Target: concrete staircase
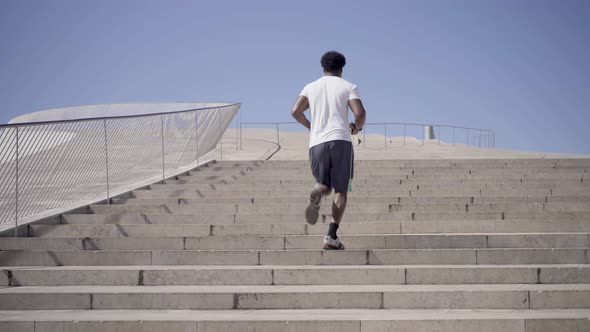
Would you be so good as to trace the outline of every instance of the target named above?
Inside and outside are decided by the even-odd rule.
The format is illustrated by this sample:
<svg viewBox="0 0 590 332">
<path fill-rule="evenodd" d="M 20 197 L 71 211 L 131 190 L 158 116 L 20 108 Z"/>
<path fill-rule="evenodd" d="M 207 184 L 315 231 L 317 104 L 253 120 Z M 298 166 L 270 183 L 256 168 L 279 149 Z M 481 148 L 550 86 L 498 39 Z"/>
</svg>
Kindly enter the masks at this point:
<svg viewBox="0 0 590 332">
<path fill-rule="evenodd" d="M 0 331 L 196 331 L 516 331 L 590 331 L 590 160 L 495 160 L 387 160 L 357 161 L 353 190 L 339 233 L 347 251 L 324 251 L 320 249 L 330 216 L 330 196 L 325 199 L 317 226 L 306 225 L 303 213 L 313 181 L 306 161 L 228 161 L 211 163 L 189 173 L 112 200 L 113 205 L 94 205 L 79 213 L 62 215 L 57 221 L 28 225 L 28 238 L 0 237 Z"/>
</svg>

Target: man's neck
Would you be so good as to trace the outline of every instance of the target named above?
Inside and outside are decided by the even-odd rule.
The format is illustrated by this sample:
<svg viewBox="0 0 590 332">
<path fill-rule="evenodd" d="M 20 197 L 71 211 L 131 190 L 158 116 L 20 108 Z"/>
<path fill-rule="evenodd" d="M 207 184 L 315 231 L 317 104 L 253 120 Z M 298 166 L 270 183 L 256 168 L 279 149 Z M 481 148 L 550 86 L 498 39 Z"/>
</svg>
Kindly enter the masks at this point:
<svg viewBox="0 0 590 332">
<path fill-rule="evenodd" d="M 340 73 L 326 72 L 324 72 L 324 76 L 330 76 L 341 77 L 342 75 L 341 71 Z"/>
</svg>

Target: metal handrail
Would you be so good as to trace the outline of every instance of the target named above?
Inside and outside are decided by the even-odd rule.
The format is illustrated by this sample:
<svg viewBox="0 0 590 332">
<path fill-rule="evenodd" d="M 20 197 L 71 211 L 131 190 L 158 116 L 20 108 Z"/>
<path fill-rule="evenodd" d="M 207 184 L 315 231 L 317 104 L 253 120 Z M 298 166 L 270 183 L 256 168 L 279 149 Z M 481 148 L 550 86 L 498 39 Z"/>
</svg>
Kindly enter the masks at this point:
<svg viewBox="0 0 590 332">
<path fill-rule="evenodd" d="M 429 126 L 438 129 L 437 140 L 440 145 L 441 143 L 441 128 L 446 128 L 453 129 L 452 140 L 453 145 L 457 144 L 456 135 L 456 130 L 463 130 L 467 131 L 467 139 L 465 144 L 469 146 L 470 138 L 469 140 L 471 130 L 480 134 L 475 136 L 472 140 L 473 146 L 477 146 L 481 148 L 495 148 L 495 131 L 488 129 L 466 127 L 449 125 L 430 124 L 418 123 L 390 122 L 369 122 L 364 124 L 367 126 L 382 126 L 384 127 L 383 131 L 385 146 L 388 146 L 387 139 L 387 130 L 388 126 L 403 126 L 403 144 L 406 145 L 406 127 L 423 127 L 421 140 L 423 145 L 425 140 L 424 133 L 424 127 Z M 239 127 L 237 148 L 241 150 L 242 148 L 242 133 L 243 125 L 271 125 L 276 127 L 277 139 L 277 145 L 279 145 L 280 129 L 280 125 L 288 125 L 299 124 L 293 121 L 289 122 L 284 121 L 282 122 L 239 122 Z M 366 144 L 366 131 L 363 131 L 363 144 Z M 478 138 L 478 145 L 475 144 L 475 138 Z M 482 147 L 482 137 L 485 139 Z"/>
<path fill-rule="evenodd" d="M 0 224 L 10 224 L 14 222 L 15 236 L 18 236 L 18 225 L 22 220 L 31 221 L 50 212 L 63 209 L 84 202 L 110 201 L 111 197 L 136 188 L 147 181 L 156 182 L 194 167 L 219 144 L 223 133 L 239 110 L 241 103 L 230 103 L 216 106 L 143 114 L 20 123 L 0 125 Z M 221 144 L 219 153 L 223 159 Z M 120 104 L 112 104 L 108 107 L 115 107 Z"/>
<path fill-rule="evenodd" d="M 469 130 L 486 131 L 493 133 L 493 131 L 489 129 L 466 127 L 457 126 L 449 125 L 427 124 L 423 123 L 415 123 L 393 122 L 368 122 L 364 125 L 405 125 L 420 126 L 424 126 L 443 127 Z M 276 122 L 239 122 L 242 124 L 253 125 L 251 124 L 272 125 L 285 125 L 298 124 L 298 122 L 292 121 L 280 121 Z"/>
<path fill-rule="evenodd" d="M 197 111 L 201 111 L 220 108 L 220 107 L 241 106 L 241 103 L 219 103 L 224 105 L 222 106 L 215 106 L 190 109 L 186 110 L 163 112 L 150 113 L 146 114 L 124 115 L 117 116 L 99 117 L 93 117 L 73 119 L 58 120 L 44 121 L 28 122 L 24 122 L 4 124 L 0 124 L 0 129 L 8 127 L 26 126 L 46 124 L 51 124 L 88 121 L 99 120 L 120 119 L 145 117 L 170 114 L 177 114 Z M 91 106 L 97 106 L 95 105 L 88 105 Z"/>
<path fill-rule="evenodd" d="M 493 133 L 493 130 L 480 128 L 466 127 L 450 125 L 433 124 L 417 123 L 392 122 L 378 122 L 376 123 L 367 123 L 364 125 L 400 125 L 421 126 L 429 126 L 436 127 L 451 128 L 468 130 L 485 131 L 492 133 Z"/>
</svg>

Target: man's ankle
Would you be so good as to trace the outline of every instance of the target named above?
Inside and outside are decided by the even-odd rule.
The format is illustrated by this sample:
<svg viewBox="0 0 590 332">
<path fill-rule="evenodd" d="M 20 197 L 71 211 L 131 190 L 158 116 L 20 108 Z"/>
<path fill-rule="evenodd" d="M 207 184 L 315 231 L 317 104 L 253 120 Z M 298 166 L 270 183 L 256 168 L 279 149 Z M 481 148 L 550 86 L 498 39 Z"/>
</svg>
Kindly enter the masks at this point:
<svg viewBox="0 0 590 332">
<path fill-rule="evenodd" d="M 338 238 L 336 233 L 339 227 L 339 224 L 335 223 L 336 222 L 331 222 L 329 225 L 328 236 L 330 236 L 334 240 Z"/>
</svg>

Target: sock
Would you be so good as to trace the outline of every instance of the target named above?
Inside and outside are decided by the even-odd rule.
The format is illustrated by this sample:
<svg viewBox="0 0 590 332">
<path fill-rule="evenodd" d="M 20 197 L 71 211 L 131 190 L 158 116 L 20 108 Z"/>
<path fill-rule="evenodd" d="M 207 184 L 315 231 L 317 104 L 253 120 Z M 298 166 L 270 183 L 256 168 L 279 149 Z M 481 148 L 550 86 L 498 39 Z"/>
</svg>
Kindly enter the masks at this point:
<svg viewBox="0 0 590 332">
<path fill-rule="evenodd" d="M 329 225 L 328 236 L 329 236 L 333 239 L 337 239 L 337 237 L 336 233 L 339 226 L 340 225 L 333 222 L 332 221 Z"/>
</svg>

